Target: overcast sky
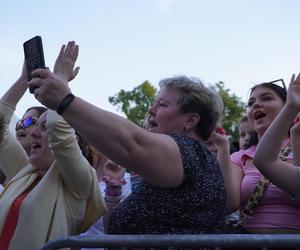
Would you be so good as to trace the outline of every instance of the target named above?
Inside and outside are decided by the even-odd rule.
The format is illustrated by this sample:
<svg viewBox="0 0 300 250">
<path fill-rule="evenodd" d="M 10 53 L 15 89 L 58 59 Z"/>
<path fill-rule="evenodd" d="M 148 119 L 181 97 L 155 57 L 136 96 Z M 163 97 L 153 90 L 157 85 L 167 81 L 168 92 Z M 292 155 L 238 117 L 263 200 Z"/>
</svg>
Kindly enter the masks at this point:
<svg viewBox="0 0 300 250">
<path fill-rule="evenodd" d="M 35 1 L 31 0 L 23 1 L 10 0 L 1 2 L 0 29 L 2 34 L 1 38 L 0 55 L 1 77 L 0 92 L 1 96 L 20 75 L 23 59 L 23 42 L 36 35 L 42 36 L 46 63 L 51 69 L 62 44 L 74 39 L 80 46 L 78 64 L 81 68 L 79 75 L 71 84 L 72 91 L 77 95 L 102 108 L 116 112 L 116 109 L 109 104 L 108 97 L 114 95 L 121 89 L 130 90 L 147 79 L 157 87 L 158 81 L 163 78 L 183 74 L 197 77 L 211 84 L 223 80 L 227 88 L 246 101 L 249 90 L 254 83 L 282 78 L 288 83 L 292 73 L 300 71 L 300 38 L 299 34 L 300 20 L 300 1 L 294 0 L 281 1 L 277 0 L 221 0 L 217 1 L 187 0 L 103 0 L 68 1 L 69 0 Z M 27 107 L 38 104 L 28 92 L 17 107 L 16 114 L 20 117 Z"/>
</svg>

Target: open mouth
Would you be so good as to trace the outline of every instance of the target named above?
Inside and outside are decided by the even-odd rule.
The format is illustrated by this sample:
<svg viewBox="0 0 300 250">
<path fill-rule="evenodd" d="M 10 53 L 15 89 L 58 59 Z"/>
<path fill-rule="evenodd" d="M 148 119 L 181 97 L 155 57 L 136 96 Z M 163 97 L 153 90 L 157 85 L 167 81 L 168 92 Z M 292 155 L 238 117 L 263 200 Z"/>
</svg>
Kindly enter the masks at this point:
<svg viewBox="0 0 300 250">
<path fill-rule="evenodd" d="M 31 150 L 36 149 L 42 148 L 41 147 L 41 145 L 37 142 L 32 142 L 31 149 Z"/>
<path fill-rule="evenodd" d="M 254 119 L 257 120 L 262 118 L 266 116 L 266 114 L 260 111 L 258 111 L 254 113 Z"/>
<path fill-rule="evenodd" d="M 157 127 L 158 125 L 156 122 L 152 121 L 149 120 L 148 125 L 149 129 L 151 129 Z"/>
</svg>

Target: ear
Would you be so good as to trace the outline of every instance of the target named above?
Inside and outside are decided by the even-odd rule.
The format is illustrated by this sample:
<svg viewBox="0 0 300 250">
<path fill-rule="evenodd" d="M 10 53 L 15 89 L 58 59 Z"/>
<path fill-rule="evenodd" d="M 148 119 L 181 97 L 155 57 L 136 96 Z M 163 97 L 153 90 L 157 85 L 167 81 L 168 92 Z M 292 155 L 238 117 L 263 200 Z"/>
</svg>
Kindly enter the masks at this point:
<svg viewBox="0 0 300 250">
<path fill-rule="evenodd" d="M 189 130 L 196 127 L 198 123 L 200 120 L 200 114 L 196 113 L 187 113 L 187 118 L 185 122 L 184 127 L 185 130 Z"/>
</svg>

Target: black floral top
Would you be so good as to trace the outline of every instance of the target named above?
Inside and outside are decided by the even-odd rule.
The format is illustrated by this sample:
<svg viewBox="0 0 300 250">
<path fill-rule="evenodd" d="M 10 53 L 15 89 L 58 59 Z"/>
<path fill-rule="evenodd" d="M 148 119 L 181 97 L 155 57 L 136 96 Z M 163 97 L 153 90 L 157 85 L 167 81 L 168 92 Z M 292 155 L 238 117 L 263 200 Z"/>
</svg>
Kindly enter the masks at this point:
<svg viewBox="0 0 300 250">
<path fill-rule="evenodd" d="M 143 180 L 140 188 L 126 199 L 112 212 L 110 221 L 109 230 L 109 234 L 186 234 L 209 233 L 216 233 L 220 232 L 224 229 L 226 213 L 226 196 L 224 182 L 216 159 L 208 150 L 205 145 L 196 140 L 176 134 L 169 135 L 175 140 L 179 147 L 181 154 L 184 170 L 184 178 L 183 182 L 179 187 L 167 189 L 155 186 Z M 155 159 L 152 163 L 155 164 Z"/>
</svg>

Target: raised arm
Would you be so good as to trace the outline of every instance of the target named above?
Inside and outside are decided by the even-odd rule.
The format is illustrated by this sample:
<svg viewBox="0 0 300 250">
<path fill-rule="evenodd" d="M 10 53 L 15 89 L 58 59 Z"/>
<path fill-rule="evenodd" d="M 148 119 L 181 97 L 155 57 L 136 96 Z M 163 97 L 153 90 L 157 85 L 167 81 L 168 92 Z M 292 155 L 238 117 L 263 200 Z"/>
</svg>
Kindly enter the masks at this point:
<svg viewBox="0 0 300 250">
<path fill-rule="evenodd" d="M 104 110 L 100 109 L 77 97 L 74 100 L 63 113 L 63 117 L 87 140 L 99 151 L 118 164 L 123 166 L 145 177 L 147 180 L 156 185 L 166 187 L 174 187 L 181 184 L 183 177 L 183 169 L 178 146 L 172 138 L 165 135 L 149 133 L 136 125 L 119 116 Z M 52 106 L 54 109 L 59 105 L 56 104 Z M 62 98 L 58 98 L 58 104 Z M 48 90 L 52 89 L 51 84 Z"/>
<path fill-rule="evenodd" d="M 241 198 L 241 184 L 243 176 L 243 173 L 241 168 L 237 166 L 231 161 L 230 156 L 230 148 L 229 141 L 226 135 L 220 134 L 214 131 L 211 136 L 212 141 L 214 142 L 217 149 L 217 159 L 221 170 L 225 185 L 227 196 L 227 208 L 228 212 L 233 212 L 239 209 L 241 201 L 240 196 Z"/>
<path fill-rule="evenodd" d="M 143 176 L 153 184 L 164 187 L 175 187 L 181 184 L 183 177 L 183 167 L 178 146 L 172 138 L 168 136 L 160 134 L 156 134 L 148 132 L 122 117 L 96 107 L 76 96 L 73 101 L 65 108 L 61 109 L 63 117 L 73 128 L 99 151 L 118 164 L 127 168 Z M 34 79 L 28 84 L 38 87 L 34 93 L 38 100 L 50 109 L 57 110 L 62 101 L 71 91 L 65 80 L 52 73 L 48 70 L 38 69 L 32 73 Z"/>
<path fill-rule="evenodd" d="M 18 79 L 8 90 L 2 97 L 1 100 L 2 101 L 7 103 L 13 107 L 15 107 L 26 91 L 28 87 L 27 85 L 28 79 L 27 80 L 26 66 L 24 62 L 21 76 Z"/>
<path fill-rule="evenodd" d="M 0 101 L 0 108 L 1 122 L 2 124 L 0 134 L 1 135 L 0 142 L 0 167 L 4 172 L 8 180 L 14 177 L 18 172 L 21 169 L 28 163 L 28 157 L 26 153 L 23 149 L 21 145 L 11 133 L 9 130 L 9 124 L 16 106 L 24 94 L 28 87 L 27 84 L 27 79 L 25 63 L 24 62 L 22 73 L 18 80 L 14 83 L 2 97 Z"/>
<path fill-rule="evenodd" d="M 53 110 L 49 110 L 47 116 L 47 126 L 48 134 L 49 146 L 53 153 L 58 169 L 64 180 L 64 181 L 71 191 L 78 197 L 86 199 L 90 193 L 93 182 L 93 178 L 97 180 L 96 173 L 91 167 L 87 160 L 82 154 L 77 142 L 75 132 L 66 121 Z"/>
<path fill-rule="evenodd" d="M 278 160 L 278 155 L 281 149 L 281 145 L 289 130 L 293 121 L 300 109 L 300 73 L 295 80 L 295 75 L 293 75 L 288 89 L 287 102 L 265 133 L 262 138 L 258 146 L 254 159 L 254 163 L 258 169 L 262 172 L 262 174 L 275 184 L 292 195 L 295 195 L 300 184 L 296 166 L 292 164 Z M 298 152 L 294 151 L 294 155 Z"/>
<path fill-rule="evenodd" d="M 291 137 L 293 152 L 293 156 L 294 164 L 299 167 L 300 167 L 300 123 L 299 119 L 300 113 L 298 113 L 297 118 L 295 123 L 291 129 L 290 131 L 291 133 Z"/>
</svg>

